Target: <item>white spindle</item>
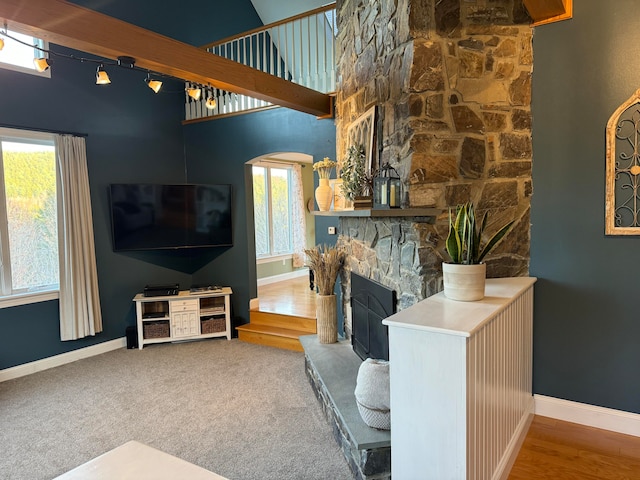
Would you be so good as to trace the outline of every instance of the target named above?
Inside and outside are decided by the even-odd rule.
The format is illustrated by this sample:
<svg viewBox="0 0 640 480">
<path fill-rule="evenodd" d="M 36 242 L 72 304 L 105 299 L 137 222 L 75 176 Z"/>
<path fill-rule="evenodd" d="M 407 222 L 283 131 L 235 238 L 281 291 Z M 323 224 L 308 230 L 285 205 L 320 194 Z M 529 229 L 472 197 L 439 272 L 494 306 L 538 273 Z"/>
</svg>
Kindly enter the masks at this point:
<svg viewBox="0 0 640 480">
<path fill-rule="evenodd" d="M 261 32 L 262 38 L 262 66 L 261 70 L 266 73 L 266 62 L 267 58 L 266 53 L 267 52 L 266 47 L 266 41 L 267 33 L 268 32 L 265 31 Z"/>
<path fill-rule="evenodd" d="M 274 52 L 274 60 L 276 63 L 276 76 L 281 78 L 282 72 L 282 63 L 280 57 L 281 48 L 282 44 L 281 37 L 281 30 L 280 26 L 276 27 L 277 35 L 277 41 L 274 46 L 275 47 Z"/>
<path fill-rule="evenodd" d="M 332 40 L 330 44 L 330 68 L 328 77 L 330 86 L 329 87 L 329 91 L 335 91 L 335 74 L 336 76 L 335 69 L 335 51 L 334 47 L 335 41 L 332 33 Z"/>
<path fill-rule="evenodd" d="M 269 49 L 270 55 L 269 53 L 270 61 L 270 68 L 269 72 L 272 76 L 274 73 L 274 49 L 273 30 L 272 28 L 269 35 L 270 41 L 269 45 Z"/>
<path fill-rule="evenodd" d="M 326 20 L 322 22 L 323 28 L 322 27 L 323 45 L 323 50 L 324 48 L 323 55 L 323 83 L 324 91 L 327 91 L 327 35 L 326 28 L 327 22 Z M 333 39 L 333 32 L 331 36 Z"/>
<path fill-rule="evenodd" d="M 292 68 L 291 77 L 291 81 L 295 83 L 300 83 L 300 75 L 302 71 L 303 65 L 295 59 L 298 57 L 298 52 L 300 48 L 297 41 L 296 27 L 297 25 L 299 29 L 299 22 L 294 22 L 291 26 L 291 35 L 290 44 L 292 63 L 297 63 Z"/>
<path fill-rule="evenodd" d="M 286 23 L 283 27 L 284 29 L 284 44 L 283 67 L 283 76 L 280 78 L 288 79 L 289 75 L 288 76 L 289 71 L 288 52 L 288 27 Z M 282 46 L 281 49 L 282 51 Z"/>
<path fill-rule="evenodd" d="M 311 49 L 312 38 L 311 31 L 311 18 L 307 16 L 306 20 L 307 26 L 307 56 L 306 54 L 307 62 L 307 66 L 306 71 L 307 75 L 306 86 L 312 89 L 312 77 L 311 72 L 312 66 Z M 318 40 L 316 35 L 315 43 L 317 47 Z M 301 37 L 301 49 L 303 44 L 302 35 Z M 316 54 L 315 64 L 317 64 L 318 59 Z"/>
</svg>

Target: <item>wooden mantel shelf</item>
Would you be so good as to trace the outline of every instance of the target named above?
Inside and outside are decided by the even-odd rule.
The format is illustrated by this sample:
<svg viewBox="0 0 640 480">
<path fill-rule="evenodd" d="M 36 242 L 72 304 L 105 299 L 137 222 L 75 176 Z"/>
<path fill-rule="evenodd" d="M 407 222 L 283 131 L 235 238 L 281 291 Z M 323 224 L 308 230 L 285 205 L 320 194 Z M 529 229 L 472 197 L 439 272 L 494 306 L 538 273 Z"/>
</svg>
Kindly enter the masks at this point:
<svg viewBox="0 0 640 480">
<path fill-rule="evenodd" d="M 400 208 L 396 208 L 392 209 L 365 209 L 343 210 L 317 211 L 313 211 L 312 214 L 316 216 L 343 217 L 366 217 L 371 218 L 388 217 L 436 217 L 442 213 L 442 209 L 432 208 L 408 208 L 404 209 Z"/>
</svg>

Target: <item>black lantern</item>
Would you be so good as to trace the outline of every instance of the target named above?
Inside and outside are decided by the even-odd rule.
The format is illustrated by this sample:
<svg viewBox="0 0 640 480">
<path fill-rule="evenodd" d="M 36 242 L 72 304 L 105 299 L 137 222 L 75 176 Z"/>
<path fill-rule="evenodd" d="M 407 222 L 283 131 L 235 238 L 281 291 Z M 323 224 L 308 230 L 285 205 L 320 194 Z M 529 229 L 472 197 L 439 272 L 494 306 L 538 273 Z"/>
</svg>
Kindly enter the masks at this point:
<svg viewBox="0 0 640 480">
<path fill-rule="evenodd" d="M 386 162 L 380 169 L 377 176 L 374 180 L 374 193 L 373 198 L 374 208 L 380 209 L 391 208 L 399 208 L 401 205 L 402 191 L 402 184 L 397 171 Z"/>
</svg>

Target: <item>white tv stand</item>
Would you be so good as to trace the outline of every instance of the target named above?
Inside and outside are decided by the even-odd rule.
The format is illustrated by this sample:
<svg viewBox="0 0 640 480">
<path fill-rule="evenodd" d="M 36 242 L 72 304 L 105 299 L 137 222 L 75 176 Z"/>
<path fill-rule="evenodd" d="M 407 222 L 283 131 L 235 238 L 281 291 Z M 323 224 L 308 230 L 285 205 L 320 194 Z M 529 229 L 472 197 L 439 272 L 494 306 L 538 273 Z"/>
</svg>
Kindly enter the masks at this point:
<svg viewBox="0 0 640 480">
<path fill-rule="evenodd" d="M 210 290 L 194 293 L 187 291 L 180 291 L 178 295 L 146 297 L 141 293 L 136 295 L 133 300 L 136 304 L 138 344 L 139 349 L 148 344 L 220 337 L 225 337 L 231 341 L 230 300 L 232 290 L 228 287 L 223 287 L 217 290 Z"/>
</svg>

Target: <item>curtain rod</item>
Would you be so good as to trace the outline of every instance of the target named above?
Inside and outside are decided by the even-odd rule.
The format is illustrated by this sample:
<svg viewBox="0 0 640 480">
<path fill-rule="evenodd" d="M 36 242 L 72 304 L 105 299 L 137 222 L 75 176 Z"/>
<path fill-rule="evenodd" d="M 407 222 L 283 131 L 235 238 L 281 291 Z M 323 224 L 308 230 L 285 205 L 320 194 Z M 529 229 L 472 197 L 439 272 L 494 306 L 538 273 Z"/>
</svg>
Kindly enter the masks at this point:
<svg viewBox="0 0 640 480">
<path fill-rule="evenodd" d="M 267 159 L 259 160 L 255 163 L 257 164 L 261 164 L 260 163 L 264 164 L 266 163 L 291 165 L 296 164 L 300 165 L 304 169 L 308 163 L 294 160 L 285 160 L 266 158 Z"/>
<path fill-rule="evenodd" d="M 40 128 L 16 125 L 0 123 L 0 127 L 5 128 L 10 128 L 31 131 L 49 133 L 63 135 L 70 135 L 78 137 L 88 137 L 88 133 L 68 132 L 57 130 L 44 128 Z"/>
</svg>

